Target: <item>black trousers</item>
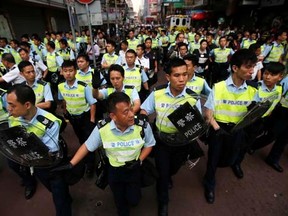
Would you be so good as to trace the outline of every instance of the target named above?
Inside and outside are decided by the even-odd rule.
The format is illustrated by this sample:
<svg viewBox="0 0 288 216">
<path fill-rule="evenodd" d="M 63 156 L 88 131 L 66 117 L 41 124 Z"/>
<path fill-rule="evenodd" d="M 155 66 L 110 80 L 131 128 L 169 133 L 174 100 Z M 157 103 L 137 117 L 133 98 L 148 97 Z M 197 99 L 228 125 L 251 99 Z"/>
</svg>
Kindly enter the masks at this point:
<svg viewBox="0 0 288 216">
<path fill-rule="evenodd" d="M 70 216 L 72 215 L 71 206 L 72 199 L 69 192 L 69 185 L 63 180 L 62 176 L 56 175 L 51 175 L 50 170 L 52 169 L 48 168 L 36 168 L 34 169 L 34 173 L 33 177 L 30 173 L 30 171 L 29 167 L 24 167 L 8 159 L 8 163 L 9 167 L 13 169 L 22 179 L 25 186 L 35 186 L 36 182 L 36 178 L 34 177 L 37 177 L 40 181 L 52 194 L 52 196 L 54 204 L 56 211 L 56 216 Z"/>
<path fill-rule="evenodd" d="M 175 175 L 187 159 L 189 147 L 189 144 L 182 146 L 176 147 L 168 146 L 160 140 L 157 139 L 157 141 L 155 147 L 155 162 L 157 170 L 159 174 L 159 178 L 157 180 L 157 189 L 158 203 L 163 205 L 164 204 L 168 204 L 169 200 L 169 181 L 171 177 L 171 176 Z"/>
<path fill-rule="evenodd" d="M 141 185 L 140 166 L 136 167 L 134 167 L 136 168 L 131 170 L 124 167 L 113 167 L 109 164 L 108 171 L 108 182 L 114 196 L 114 200 L 117 208 L 117 212 L 119 216 L 128 216 L 130 211 L 130 206 L 136 206 L 139 202 L 141 198 Z"/>
<path fill-rule="evenodd" d="M 217 135 L 213 129 L 211 129 L 208 139 L 208 158 L 206 172 L 204 178 L 204 187 L 210 190 L 214 190 L 216 183 L 216 171 L 218 167 L 225 167 L 234 165 L 239 153 L 243 147 L 242 145 L 246 142 L 244 132 L 241 130 L 230 135 Z M 223 130 L 230 131 L 233 127 L 233 125 L 229 125 L 218 123 Z"/>
<path fill-rule="evenodd" d="M 77 137 L 78 137 L 81 146 L 87 140 L 91 133 L 94 128 L 91 122 L 90 121 L 90 111 L 87 111 L 80 115 L 74 116 L 76 115 L 70 115 L 66 116 L 69 120 Z M 85 158 L 85 163 L 88 168 L 93 168 L 95 163 L 95 153 L 93 152 L 89 152 L 87 156 Z"/>
</svg>

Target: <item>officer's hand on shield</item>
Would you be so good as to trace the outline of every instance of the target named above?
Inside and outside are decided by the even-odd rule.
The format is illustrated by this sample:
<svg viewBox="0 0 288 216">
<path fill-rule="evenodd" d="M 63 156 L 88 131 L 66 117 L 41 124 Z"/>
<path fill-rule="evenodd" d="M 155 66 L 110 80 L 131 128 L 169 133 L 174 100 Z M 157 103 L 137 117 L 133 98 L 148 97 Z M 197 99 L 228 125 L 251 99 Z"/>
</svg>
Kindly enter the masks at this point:
<svg viewBox="0 0 288 216">
<path fill-rule="evenodd" d="M 227 132 L 227 131 L 220 127 L 220 128 L 215 131 L 216 136 L 220 137 L 221 136 L 228 136 L 231 134 Z"/>
<path fill-rule="evenodd" d="M 51 170 L 51 172 L 59 172 L 63 171 L 72 170 L 73 166 L 70 162 L 68 162 Z"/>
<path fill-rule="evenodd" d="M 98 89 L 101 85 L 101 80 L 100 75 L 99 73 L 101 72 L 95 71 L 92 73 L 92 86 L 94 89 Z"/>
<path fill-rule="evenodd" d="M 142 163 L 140 159 L 136 160 L 130 161 L 129 162 L 125 162 L 125 167 L 130 170 L 132 170 L 136 169 L 136 168 L 141 166 L 141 162 Z"/>
</svg>

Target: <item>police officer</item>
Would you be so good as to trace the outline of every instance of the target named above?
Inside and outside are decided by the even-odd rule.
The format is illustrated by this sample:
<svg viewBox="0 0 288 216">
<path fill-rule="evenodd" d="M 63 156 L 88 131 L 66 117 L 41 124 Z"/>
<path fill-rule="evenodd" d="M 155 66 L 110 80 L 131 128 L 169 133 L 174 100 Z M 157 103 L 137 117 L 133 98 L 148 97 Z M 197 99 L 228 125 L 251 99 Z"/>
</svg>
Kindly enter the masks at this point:
<svg viewBox="0 0 288 216">
<path fill-rule="evenodd" d="M 114 41 L 110 40 L 111 41 L 107 41 L 106 47 L 107 51 L 108 52 L 104 54 L 101 63 L 101 68 L 104 69 L 105 69 L 105 74 L 104 78 L 106 79 L 107 82 L 109 79 L 108 74 L 108 70 L 110 66 L 111 65 L 116 63 L 119 58 L 119 57 L 115 52 L 116 43 Z"/>
<path fill-rule="evenodd" d="M 231 57 L 233 55 L 234 51 L 230 48 L 226 48 L 227 42 L 225 35 L 219 38 L 219 48 L 214 48 L 216 49 L 211 50 L 209 55 L 210 57 L 210 61 L 213 62 L 214 62 L 214 66 L 212 70 L 212 84 L 214 84 L 216 82 L 224 80 L 229 76 L 228 70 L 229 66 L 229 57 Z"/>
<path fill-rule="evenodd" d="M 51 89 L 49 85 L 49 84 L 44 81 L 36 79 L 36 74 L 32 63 L 28 61 L 23 61 L 19 63 L 18 67 L 20 71 L 20 73 L 26 80 L 24 83 L 32 88 L 35 94 L 36 98 L 36 105 L 37 107 L 45 110 L 49 110 L 51 107 L 53 100 Z"/>
<path fill-rule="evenodd" d="M 26 49 L 29 53 L 29 55 L 32 59 L 33 61 L 37 62 L 41 61 L 42 63 L 43 61 L 40 56 L 39 56 L 35 50 L 33 50 L 31 44 L 25 41 L 24 42 L 20 42 L 20 48 Z"/>
<path fill-rule="evenodd" d="M 46 45 L 42 42 L 41 41 L 40 37 L 37 35 L 33 37 L 34 49 L 36 52 L 41 58 L 44 62 L 46 62 L 47 52 Z"/>
<path fill-rule="evenodd" d="M 35 95 L 33 91 L 29 86 L 25 85 L 13 85 L 7 92 L 7 96 L 8 110 L 11 116 L 9 119 L 9 125 L 14 126 L 23 125 L 30 132 L 32 132 L 38 136 L 45 145 L 49 148 L 49 152 L 54 153 L 59 151 L 59 146 L 54 142 L 58 142 L 59 133 L 61 121 L 53 115 L 39 108 L 34 105 L 36 100 Z M 57 216 L 71 216 L 71 198 L 69 192 L 69 186 L 65 182 L 60 176 L 55 176 L 52 179 L 49 172 L 51 170 L 48 168 L 45 169 L 41 168 L 34 168 L 34 174 L 42 183 L 52 194 L 53 200 L 55 207 Z"/>
<path fill-rule="evenodd" d="M 96 104 L 97 100 L 93 98 L 92 93 L 92 89 L 85 83 L 76 79 L 76 63 L 73 61 L 64 61 L 62 65 L 62 70 L 65 81 L 58 85 L 58 97 L 60 104 L 62 104 L 64 114 L 71 124 L 75 133 L 79 140 L 80 144 L 83 144 L 90 134 L 93 128 L 95 122 Z M 86 173 L 87 177 L 92 177 L 93 174 L 95 155 L 91 153 L 86 159 Z"/>
<path fill-rule="evenodd" d="M 149 68 L 148 75 L 149 79 L 148 82 L 148 86 L 150 87 L 157 82 L 158 78 L 157 74 L 158 72 L 158 63 L 157 54 L 155 50 L 152 50 L 152 39 L 148 37 L 148 38 L 145 39 L 145 51 L 144 56 L 148 58 L 149 60 Z"/>
<path fill-rule="evenodd" d="M 49 41 L 46 45 L 47 51 L 48 51 L 47 56 L 47 64 L 48 72 L 46 76 L 43 76 L 44 79 L 51 84 L 51 89 L 54 95 L 57 94 L 57 86 L 60 80 L 60 69 L 63 62 L 63 58 L 56 52 L 55 48 L 55 44 L 53 41 Z"/>
<path fill-rule="evenodd" d="M 75 57 L 74 52 L 68 45 L 68 44 L 67 40 L 62 38 L 62 39 L 59 40 L 60 49 L 59 49 L 58 53 L 63 59 L 64 60 L 75 60 Z"/>
<path fill-rule="evenodd" d="M 252 32 L 250 33 L 248 38 L 243 38 L 242 43 L 240 45 L 241 48 L 248 49 L 250 46 L 251 45 L 256 43 L 258 41 L 256 40 L 257 38 L 256 32 Z"/>
<path fill-rule="evenodd" d="M 201 94 L 207 96 L 210 94 L 211 90 L 205 79 L 202 78 L 195 75 L 195 69 L 198 65 L 198 59 L 195 55 L 189 54 L 183 57 L 184 60 L 187 65 L 188 79 L 188 81 L 186 85 L 189 89 L 193 90 L 196 94 L 200 95 Z"/>
<path fill-rule="evenodd" d="M 2 62 L 5 67 L 8 71 L 6 74 L 1 77 L 0 78 L 0 83 L 2 82 L 11 83 L 13 86 L 13 84 L 17 84 L 21 83 L 26 80 L 20 75 L 20 72 L 17 66 L 14 58 L 12 54 L 8 53 L 4 53 L 2 56 Z"/>
<path fill-rule="evenodd" d="M 211 127 L 210 133 L 208 139 L 208 146 L 209 144 L 207 167 L 204 180 L 205 197 L 208 203 L 213 203 L 215 198 L 214 192 L 215 186 L 215 177 L 217 166 L 229 166 L 233 165 L 240 150 L 242 144 L 246 142 L 244 138 L 243 131 L 240 130 L 231 134 L 230 131 L 241 119 L 247 112 L 247 107 L 253 101 L 257 91 L 256 86 L 252 86 L 245 81 L 250 79 L 253 73 L 253 69 L 257 61 L 257 57 L 252 51 L 245 49 L 241 49 L 233 55 L 230 62 L 232 73 L 226 80 L 215 84 L 205 104 L 206 110 L 205 117 L 206 115 L 207 120 Z M 241 174 L 240 166 L 231 166 L 236 176 L 240 176 Z"/>
<path fill-rule="evenodd" d="M 187 67 L 185 61 L 181 59 L 176 58 L 171 60 L 171 64 L 169 68 L 166 72 L 166 77 L 169 83 L 154 90 L 148 97 L 141 106 L 141 114 L 149 115 L 156 112 L 156 129 L 158 136 L 156 137 L 157 143 L 155 150 L 155 157 L 156 167 L 159 173 L 159 177 L 157 181 L 158 209 L 158 215 L 165 216 L 163 215 L 168 215 L 168 207 L 169 197 L 168 193 L 169 183 L 171 176 L 175 175 L 186 160 L 188 155 L 188 151 L 190 146 L 188 141 L 181 140 L 179 133 L 175 127 L 170 121 L 167 116 L 175 109 L 167 109 L 173 105 L 179 105 L 189 101 L 191 106 L 196 105 L 200 106 L 200 102 L 192 96 L 196 94 L 191 90 L 186 88 L 186 84 L 188 80 L 188 76 Z M 172 137 L 175 141 L 173 146 L 162 137 Z"/>
<path fill-rule="evenodd" d="M 13 56 L 17 65 L 18 64 L 21 62 L 21 58 L 18 52 L 19 52 L 20 47 L 19 46 L 20 44 L 18 40 L 14 39 L 13 38 L 10 42 L 10 46 L 11 46 L 10 52 Z"/>
<path fill-rule="evenodd" d="M 140 44 L 139 40 L 135 37 L 134 32 L 135 31 L 131 29 L 128 34 L 129 39 L 127 40 L 128 44 L 128 49 L 132 49 L 132 50 L 136 51 L 137 45 Z"/>
<path fill-rule="evenodd" d="M 19 51 L 19 54 L 23 62 L 24 61 L 28 61 L 33 64 L 34 70 L 36 74 L 36 79 L 42 79 L 42 77 L 46 77 L 48 72 L 48 69 L 46 65 L 41 61 L 36 61 L 32 59 L 29 55 L 29 52 L 25 49 L 21 48 Z"/>
<path fill-rule="evenodd" d="M 108 96 L 108 110 L 110 119 L 106 121 L 102 121 L 93 131 L 89 137 L 79 149 L 71 160 L 67 168 L 74 166 L 88 154 L 88 152 L 92 152 L 103 145 L 103 147 L 109 160 L 108 171 L 108 183 L 113 193 L 117 211 L 119 216 L 125 216 L 129 215 L 129 208 L 138 204 L 140 200 L 141 196 L 140 167 L 143 161 L 149 154 L 155 144 L 155 140 L 150 125 L 145 121 L 134 118 L 133 110 L 129 96 L 122 92 L 114 92 Z"/>
<path fill-rule="evenodd" d="M 97 89 L 99 88 L 96 83 L 100 83 L 99 82 L 98 80 L 93 82 L 93 96 L 98 99 L 103 100 L 103 99 L 107 99 L 110 94 L 114 92 L 123 92 L 128 95 L 133 105 L 133 112 L 136 114 L 140 109 L 140 104 L 141 104 L 138 92 L 137 91 L 134 86 L 124 85 L 124 69 L 120 65 L 114 64 L 115 65 L 111 65 L 108 71 L 109 78 L 112 85 L 102 89 Z"/>
</svg>

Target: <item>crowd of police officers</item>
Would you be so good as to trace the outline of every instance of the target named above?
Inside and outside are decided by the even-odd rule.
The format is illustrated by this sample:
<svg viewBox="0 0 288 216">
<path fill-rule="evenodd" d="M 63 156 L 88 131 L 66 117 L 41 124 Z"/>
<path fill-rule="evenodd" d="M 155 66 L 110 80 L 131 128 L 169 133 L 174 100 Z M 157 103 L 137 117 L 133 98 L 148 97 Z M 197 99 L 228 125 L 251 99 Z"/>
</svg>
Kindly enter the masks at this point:
<svg viewBox="0 0 288 216">
<path fill-rule="evenodd" d="M 103 148 L 108 159 L 108 183 L 113 193 L 118 215 L 129 215 L 129 207 L 137 205 L 141 197 L 141 166 L 150 153 L 154 159 L 157 175 L 158 215 L 168 215 L 169 191 L 173 186 L 172 178 L 185 162 L 195 140 L 184 139 L 169 117 L 176 110 L 187 102 L 201 113 L 209 127 L 208 132 L 199 138 L 208 146 L 208 161 L 203 183 L 205 197 L 208 203 L 213 203 L 215 199 L 216 171 L 218 167 L 230 166 L 237 178 L 243 178 L 244 174 L 241 164 L 247 152 L 251 154 L 256 150 L 275 141 L 265 162 L 278 172 L 284 172 L 279 162 L 287 142 L 288 90 L 287 66 L 287 30 L 267 31 L 251 31 L 235 28 L 218 29 L 211 27 L 179 31 L 175 28 L 170 29 L 156 28 L 140 28 L 128 30 L 126 39 L 114 41 L 99 30 L 91 37 L 88 31 L 76 32 L 76 45 L 70 32 L 46 33 L 43 41 L 38 34 L 21 36 L 21 41 L 0 37 L 1 78 L 1 120 L 10 122 L 10 126 L 15 126 L 15 117 L 30 122 L 33 116 L 43 116 L 35 124 L 44 124 L 44 130 L 49 131 L 53 125 L 62 120 L 62 129 L 55 133 L 63 131 L 66 123 L 70 122 L 81 146 L 71 160 L 48 172 L 62 172 L 73 169 L 84 157 L 86 176 L 91 179 L 95 171 L 95 149 Z M 57 183 L 46 179 L 45 186 L 52 192 L 57 215 L 71 215 L 71 198 L 62 181 Z M 36 180 L 29 169 L 9 160 L 9 166 L 20 176 L 25 187 L 25 198 L 30 199 L 36 191 Z M 233 130 L 244 116 L 258 104 L 270 101 L 270 108 L 251 125 L 237 130 Z M 167 84 L 157 85 L 158 74 L 163 69 L 166 74 Z M 55 151 L 47 141 L 43 134 L 39 137 L 51 152 Z M 15 113 L 18 101 L 25 112 Z M 35 94 L 34 99 L 26 88 L 31 87 Z M 155 120 L 147 117 L 156 112 Z M 98 65 L 93 65 L 93 55 L 95 56 Z M 183 117 L 189 118 L 188 113 L 183 113 Z M 92 39 L 93 46 L 88 45 Z M 32 127 L 31 132 L 37 133 Z M 60 203 L 66 203 L 63 208 Z M 69 202 L 64 201 L 68 196 Z"/>
</svg>

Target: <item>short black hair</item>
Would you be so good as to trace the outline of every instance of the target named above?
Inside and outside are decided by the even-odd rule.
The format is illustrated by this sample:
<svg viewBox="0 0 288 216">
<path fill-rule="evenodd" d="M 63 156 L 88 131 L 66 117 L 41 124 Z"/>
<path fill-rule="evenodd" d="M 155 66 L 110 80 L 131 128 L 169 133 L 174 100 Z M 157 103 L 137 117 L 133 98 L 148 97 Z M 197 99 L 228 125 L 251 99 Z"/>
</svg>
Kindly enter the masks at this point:
<svg viewBox="0 0 288 216">
<path fill-rule="evenodd" d="M 27 61 L 21 61 L 18 65 L 19 70 L 22 72 L 23 72 L 24 68 L 28 66 L 33 66 L 31 62 Z"/>
<path fill-rule="evenodd" d="M 248 49 L 241 49 L 239 50 L 238 50 L 233 54 L 231 58 L 230 63 L 231 69 L 233 65 L 234 65 L 240 68 L 242 66 L 240 65 L 252 63 L 253 64 L 257 62 L 257 57 L 255 53 Z"/>
<path fill-rule="evenodd" d="M 137 48 L 140 47 L 141 47 L 141 48 L 144 52 L 145 48 L 145 45 L 143 44 L 139 44 L 138 43 Z"/>
<path fill-rule="evenodd" d="M 50 41 L 46 44 L 49 46 L 53 49 L 55 49 L 55 43 L 52 41 Z"/>
<path fill-rule="evenodd" d="M 30 40 L 29 39 L 29 35 L 28 34 L 24 34 L 20 37 L 23 38 Z"/>
<path fill-rule="evenodd" d="M 145 42 L 149 40 L 152 42 L 152 39 L 149 37 L 145 39 Z"/>
<path fill-rule="evenodd" d="M 127 40 L 123 40 L 121 43 L 121 46 L 123 44 L 127 46 L 128 46 L 128 41 Z"/>
<path fill-rule="evenodd" d="M 265 71 L 267 71 L 275 75 L 279 74 L 283 74 L 285 70 L 285 66 L 282 63 L 278 62 L 271 62 L 266 66 Z"/>
<path fill-rule="evenodd" d="M 126 55 L 127 53 L 131 53 L 135 55 L 136 58 L 137 54 L 135 51 L 136 50 L 130 49 L 129 49 L 126 51 Z"/>
<path fill-rule="evenodd" d="M 20 42 L 20 46 L 25 47 L 27 49 L 31 49 L 31 45 L 27 42 L 23 41 L 24 42 Z"/>
<path fill-rule="evenodd" d="M 34 105 L 35 105 L 36 98 L 35 94 L 33 90 L 30 86 L 21 84 L 15 84 L 7 90 L 7 95 L 14 92 L 17 97 L 17 101 L 22 104 L 26 104 L 24 103 L 29 102 Z"/>
<path fill-rule="evenodd" d="M 115 48 L 116 46 L 116 42 L 112 40 L 107 40 L 106 44 L 110 44 L 111 45 Z"/>
<path fill-rule="evenodd" d="M 124 78 L 125 72 L 123 67 L 117 64 L 113 64 L 109 67 L 108 72 L 108 77 L 110 77 L 110 72 L 112 71 L 116 71 L 120 72 L 121 76 Z"/>
<path fill-rule="evenodd" d="M 183 60 L 187 60 L 192 62 L 193 66 L 197 66 L 198 64 L 199 59 L 196 55 L 192 54 L 188 54 L 184 56 L 183 59 Z"/>
<path fill-rule="evenodd" d="M 89 56 L 88 55 L 83 53 L 84 54 L 79 54 L 76 59 L 77 60 L 80 58 L 82 58 L 88 62 L 89 62 Z"/>
<path fill-rule="evenodd" d="M 114 92 L 108 96 L 107 103 L 107 109 L 109 113 L 112 113 L 116 111 L 116 106 L 117 104 L 122 102 L 130 104 L 131 102 L 131 101 L 128 95 L 123 92 Z"/>
<path fill-rule="evenodd" d="M 0 40 L 3 40 L 7 45 L 8 43 L 8 41 L 6 37 L 0 37 Z"/>
<path fill-rule="evenodd" d="M 200 45 L 202 45 L 203 41 L 204 42 L 208 43 L 206 39 L 204 39 L 200 41 Z"/>
<path fill-rule="evenodd" d="M 28 54 L 29 53 L 27 49 L 21 48 L 18 50 L 18 54 L 19 53 L 23 51 Z"/>
<path fill-rule="evenodd" d="M 16 64 L 15 59 L 11 53 L 4 53 L 2 56 L 2 60 L 4 60 L 10 63 L 14 63 L 15 65 L 15 62 Z"/>
<path fill-rule="evenodd" d="M 179 47 L 185 46 L 188 51 L 188 45 L 186 43 L 182 42 L 181 42 L 177 44 L 179 50 L 181 48 Z"/>
<path fill-rule="evenodd" d="M 66 60 L 64 60 L 61 66 L 63 68 L 72 67 L 73 65 L 74 69 L 77 69 L 76 61 Z"/>
<path fill-rule="evenodd" d="M 16 39 L 13 39 L 9 41 L 12 42 L 18 46 L 19 46 L 20 42 Z"/>
<path fill-rule="evenodd" d="M 65 45 L 66 46 L 68 46 L 68 43 L 66 39 L 63 38 L 59 40 L 59 43 L 61 43 Z"/>
<path fill-rule="evenodd" d="M 253 43 L 255 44 L 251 44 L 249 47 L 249 51 L 250 50 L 254 52 L 258 49 L 262 47 L 261 46 L 259 43 Z"/>
<path fill-rule="evenodd" d="M 178 67 L 185 65 L 186 67 L 186 64 L 184 60 L 179 58 L 174 58 L 170 60 L 168 70 L 165 72 L 170 75 L 172 71 L 173 68 Z"/>
</svg>

